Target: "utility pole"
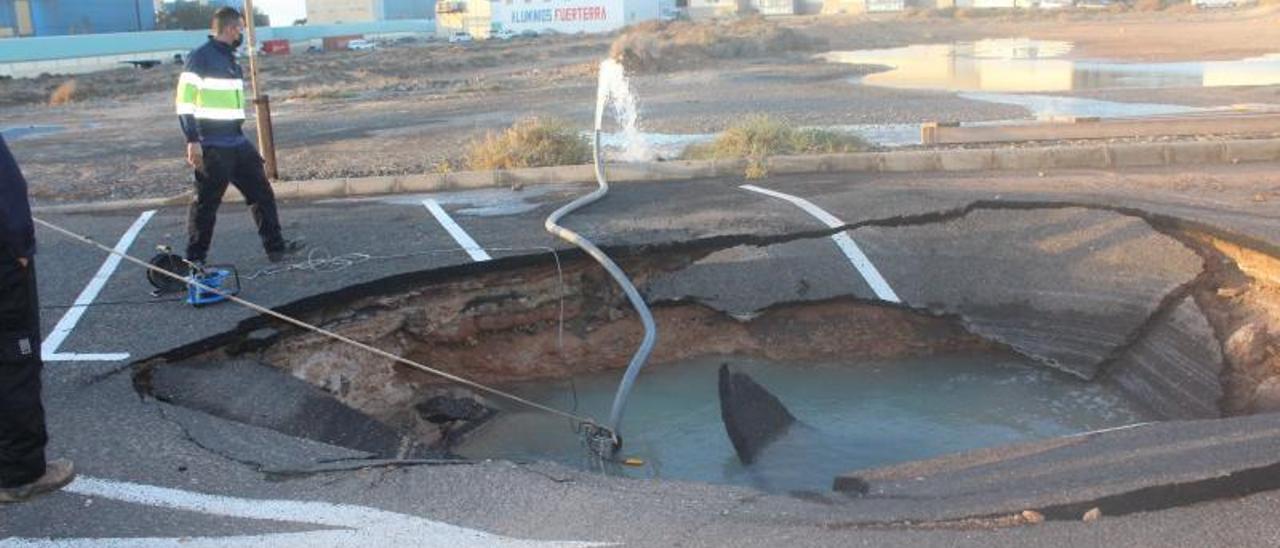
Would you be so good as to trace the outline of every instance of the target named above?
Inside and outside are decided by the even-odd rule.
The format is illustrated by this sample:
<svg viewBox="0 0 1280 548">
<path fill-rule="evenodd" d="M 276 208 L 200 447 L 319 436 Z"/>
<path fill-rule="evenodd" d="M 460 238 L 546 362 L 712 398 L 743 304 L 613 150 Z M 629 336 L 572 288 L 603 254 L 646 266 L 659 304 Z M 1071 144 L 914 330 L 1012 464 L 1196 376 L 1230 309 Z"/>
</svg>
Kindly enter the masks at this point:
<svg viewBox="0 0 1280 548">
<path fill-rule="evenodd" d="M 279 178 L 275 152 L 273 132 L 270 110 L 269 96 L 259 93 L 258 76 L 256 60 L 257 50 L 255 35 L 255 16 L 252 0 L 244 0 L 244 16 L 246 21 L 247 39 L 247 46 L 249 50 L 250 77 L 253 100 L 255 106 L 257 135 L 260 152 L 264 160 L 266 174 L 269 179 L 275 180 Z"/>
</svg>

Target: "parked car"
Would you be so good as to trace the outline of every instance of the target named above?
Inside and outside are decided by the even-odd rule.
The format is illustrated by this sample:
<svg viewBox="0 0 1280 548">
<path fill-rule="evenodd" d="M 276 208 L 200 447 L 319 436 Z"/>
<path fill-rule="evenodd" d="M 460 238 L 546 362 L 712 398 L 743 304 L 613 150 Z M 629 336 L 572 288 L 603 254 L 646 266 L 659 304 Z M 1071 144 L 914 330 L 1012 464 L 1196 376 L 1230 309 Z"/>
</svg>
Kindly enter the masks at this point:
<svg viewBox="0 0 1280 548">
<path fill-rule="evenodd" d="M 1209 9 L 1232 8 L 1236 7 L 1238 4 L 1236 0 L 1193 0 L 1193 5 L 1200 9 Z"/>
<path fill-rule="evenodd" d="M 509 40 L 516 37 L 517 35 L 515 32 L 509 29 L 501 29 L 491 34 L 491 37 L 496 39 L 503 40 Z"/>
<path fill-rule="evenodd" d="M 1041 9 L 1068 9 L 1074 7 L 1075 3 L 1074 0 L 1040 0 L 1037 6 Z"/>
<path fill-rule="evenodd" d="M 349 41 L 347 44 L 347 49 L 353 51 L 368 51 L 376 49 L 376 44 L 371 41 L 363 39 L 355 39 Z"/>
<path fill-rule="evenodd" d="M 450 35 L 448 39 L 449 43 L 467 43 L 473 41 L 472 35 L 468 32 L 464 31 L 458 31 Z"/>
<path fill-rule="evenodd" d="M 530 29 L 521 32 L 520 35 L 523 38 L 535 38 L 539 36 L 538 31 Z"/>
</svg>

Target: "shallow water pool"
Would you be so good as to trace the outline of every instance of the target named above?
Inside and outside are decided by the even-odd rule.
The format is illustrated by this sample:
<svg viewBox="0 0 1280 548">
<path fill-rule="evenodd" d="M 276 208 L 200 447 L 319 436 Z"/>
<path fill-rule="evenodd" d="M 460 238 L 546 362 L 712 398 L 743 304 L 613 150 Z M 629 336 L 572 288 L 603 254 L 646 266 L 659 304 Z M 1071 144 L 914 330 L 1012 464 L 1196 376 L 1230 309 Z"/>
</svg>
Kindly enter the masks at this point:
<svg viewBox="0 0 1280 548">
<path fill-rule="evenodd" d="M 621 468 L 626 475 L 752 486 L 769 491 L 829 490 L 835 474 L 979 448 L 1084 432 L 1152 420 L 1148 413 L 1105 386 L 1084 382 L 1003 354 L 916 359 L 888 362 L 785 364 L 730 357 L 712 358 L 651 368 L 642 373 L 635 387 L 621 428 L 624 439 L 623 457 L 639 457 L 647 463 L 641 468 Z M 721 422 L 717 386 L 717 367 L 726 361 L 737 371 L 748 373 L 777 396 L 803 424 L 765 451 L 753 467 L 740 464 Z M 481 429 L 456 450 L 463 457 L 555 461 L 577 467 L 590 467 L 592 462 L 565 420 L 512 408 Z M 563 381 L 520 384 L 508 387 L 521 395 L 566 409 L 575 408 L 594 417 L 606 417 L 621 372 L 612 372 Z"/>
</svg>

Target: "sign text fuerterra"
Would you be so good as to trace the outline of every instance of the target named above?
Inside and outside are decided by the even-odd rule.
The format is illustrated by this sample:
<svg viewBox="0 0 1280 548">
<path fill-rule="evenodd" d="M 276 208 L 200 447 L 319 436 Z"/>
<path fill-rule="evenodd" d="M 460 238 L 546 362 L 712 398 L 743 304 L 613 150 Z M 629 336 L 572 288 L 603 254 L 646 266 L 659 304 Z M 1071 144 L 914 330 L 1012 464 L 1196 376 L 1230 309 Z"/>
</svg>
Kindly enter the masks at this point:
<svg viewBox="0 0 1280 548">
<path fill-rule="evenodd" d="M 519 23 L 590 21 L 603 20 L 607 19 L 605 6 L 582 6 L 580 7 L 554 8 L 514 11 L 511 15 L 511 23 Z"/>
</svg>

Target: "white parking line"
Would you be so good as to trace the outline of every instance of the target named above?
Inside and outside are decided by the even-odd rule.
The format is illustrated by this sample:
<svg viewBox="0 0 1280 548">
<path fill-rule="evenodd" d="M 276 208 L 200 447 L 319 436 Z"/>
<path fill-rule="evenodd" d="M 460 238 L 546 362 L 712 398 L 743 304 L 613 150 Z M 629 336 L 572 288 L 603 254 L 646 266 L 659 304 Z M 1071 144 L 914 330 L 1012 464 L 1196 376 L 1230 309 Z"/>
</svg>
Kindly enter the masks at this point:
<svg viewBox="0 0 1280 548">
<path fill-rule="evenodd" d="M 492 257 L 469 236 L 461 226 L 457 224 L 439 204 L 433 199 L 425 199 L 421 202 L 428 210 L 475 262 L 489 261 Z"/>
<path fill-rule="evenodd" d="M 118 255 L 110 255 L 105 261 L 74 302 L 42 343 L 41 353 L 43 361 L 120 361 L 130 358 L 128 353 L 81 354 L 73 353 L 57 353 L 58 349 L 69 336 L 80 320 L 88 307 L 92 304 L 122 260 Z M 149 210 L 142 213 L 116 244 L 114 249 L 121 253 L 126 253 L 143 228 L 157 211 Z"/>
<path fill-rule="evenodd" d="M 879 299 L 900 304 L 900 299 L 870 260 L 845 230 L 830 237 L 850 261 Z M 751 185 L 740 185 L 742 189 L 785 200 L 799 207 L 831 228 L 839 228 L 847 224 L 809 201 L 799 197 Z"/>
<path fill-rule="evenodd" d="M 206 494 L 146 485 L 81 476 L 64 490 L 83 496 L 113 500 L 163 509 L 178 510 L 223 517 L 316 525 L 319 529 L 311 531 L 271 534 L 225 536 L 186 536 L 170 538 L 9 538 L 0 543 L 6 546 L 139 546 L 295 546 L 305 548 L 321 546 L 398 546 L 481 547 L 604 546 L 600 543 L 528 540 L 502 536 L 418 517 L 368 507 L 313 501 L 249 499 Z"/>
</svg>

